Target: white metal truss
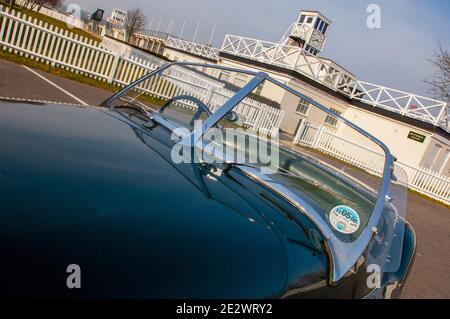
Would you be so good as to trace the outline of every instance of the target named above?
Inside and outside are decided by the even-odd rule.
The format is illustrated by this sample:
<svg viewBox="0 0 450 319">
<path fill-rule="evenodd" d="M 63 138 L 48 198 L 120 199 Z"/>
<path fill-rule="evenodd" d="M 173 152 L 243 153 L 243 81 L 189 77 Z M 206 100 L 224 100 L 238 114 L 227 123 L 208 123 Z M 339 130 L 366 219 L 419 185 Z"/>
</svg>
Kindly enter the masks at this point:
<svg viewBox="0 0 450 319">
<path fill-rule="evenodd" d="M 188 52 L 195 55 L 218 61 L 219 57 L 219 50 L 211 46 L 187 41 L 180 39 L 169 37 L 165 45 L 170 48 L 172 48 Z"/>
<path fill-rule="evenodd" d="M 311 31 L 312 27 L 306 24 L 297 23 L 293 23 L 283 36 L 281 39 L 279 43 L 282 44 L 287 44 L 290 39 L 291 36 L 297 37 L 304 41 L 306 41 Z"/>
<path fill-rule="evenodd" d="M 279 42 L 280 44 L 289 45 L 292 43 L 294 37 L 302 40 L 306 43 L 321 52 L 326 42 L 326 36 L 311 26 L 303 23 L 293 23 L 286 32 L 283 36 Z M 309 40 L 313 37 L 319 39 L 319 43 L 313 43 Z"/>
<path fill-rule="evenodd" d="M 448 107 L 447 103 L 418 95 L 389 88 L 371 83 L 360 81 L 354 76 L 337 65 L 330 60 L 321 58 L 313 55 L 298 47 L 264 41 L 232 35 L 226 35 L 222 46 L 221 51 L 230 54 L 296 71 L 352 99 L 361 101 L 367 104 L 438 126 L 449 132 Z"/>
</svg>

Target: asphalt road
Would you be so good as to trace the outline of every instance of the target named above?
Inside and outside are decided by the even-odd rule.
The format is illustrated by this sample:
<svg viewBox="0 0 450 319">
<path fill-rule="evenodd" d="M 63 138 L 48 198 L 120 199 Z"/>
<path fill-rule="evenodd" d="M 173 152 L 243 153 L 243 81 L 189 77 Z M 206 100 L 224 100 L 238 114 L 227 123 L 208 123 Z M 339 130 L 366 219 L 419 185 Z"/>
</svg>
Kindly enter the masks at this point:
<svg viewBox="0 0 450 319">
<path fill-rule="evenodd" d="M 416 259 L 403 293 L 403 298 L 450 298 L 450 210 L 443 206 L 435 204 L 415 194 L 409 194 L 408 200 L 407 219 L 414 226 L 418 239 L 418 245 Z M 81 104 L 80 101 L 90 105 L 97 105 L 112 94 L 109 92 L 40 71 L 36 71 L 40 76 L 18 65 L 0 59 L 0 98 L 16 98 L 68 103 Z M 362 177 L 360 172 L 347 167 L 346 171 L 357 177 Z M 339 167 L 346 165 L 324 158 L 328 162 Z"/>
<path fill-rule="evenodd" d="M 412 268 L 402 294 L 402 298 L 450 298 L 450 209 L 432 202 L 416 194 L 409 192 L 408 195 L 406 218 L 411 224 L 416 232 L 417 240 L 417 252 L 414 264 Z M 326 156 L 313 153 L 314 157 L 318 158 L 351 175 L 364 183 L 373 187 L 374 189 L 378 187 L 380 183 L 378 179 L 360 171 L 352 168 L 341 162 L 332 159 Z M 302 152 L 310 153 L 308 150 L 298 146 L 294 146 L 296 150 Z"/>
<path fill-rule="evenodd" d="M 0 98 L 9 98 L 30 99 L 42 101 L 70 103 L 75 104 L 82 104 L 77 100 L 57 88 L 20 65 L 0 59 Z M 89 105 L 97 105 L 108 97 L 112 95 L 111 92 L 95 88 L 91 86 L 84 84 L 58 76 L 46 73 L 41 71 L 33 70 L 61 88 Z"/>
</svg>

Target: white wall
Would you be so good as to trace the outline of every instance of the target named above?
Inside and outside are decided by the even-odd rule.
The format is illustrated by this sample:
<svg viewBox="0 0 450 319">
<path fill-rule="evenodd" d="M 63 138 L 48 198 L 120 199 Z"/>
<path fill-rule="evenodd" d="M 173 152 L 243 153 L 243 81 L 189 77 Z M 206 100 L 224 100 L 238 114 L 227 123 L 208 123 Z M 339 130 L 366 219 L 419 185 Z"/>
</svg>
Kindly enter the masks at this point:
<svg viewBox="0 0 450 319">
<path fill-rule="evenodd" d="M 213 62 L 209 61 L 211 60 L 201 58 L 201 57 L 182 52 L 178 50 L 171 49 L 170 47 L 166 47 L 165 46 L 163 55 L 169 59 L 173 61 L 182 62 L 186 61 L 199 63 L 212 64 Z"/>
<path fill-rule="evenodd" d="M 430 138 L 427 149 L 421 162 L 421 166 L 428 168 L 436 172 L 446 176 L 450 177 L 450 143 L 449 139 L 445 139 L 443 136 L 435 135 Z"/>
<path fill-rule="evenodd" d="M 387 145 L 393 155 L 403 162 L 413 166 L 419 165 L 427 149 L 433 134 L 429 132 L 407 124 L 364 110 L 354 107 L 349 107 L 343 115 L 351 121 L 379 139 Z M 344 136 L 356 142 L 363 142 L 359 134 L 353 130 L 345 126 L 340 126 L 336 133 L 340 136 Z M 418 133 L 427 137 L 423 143 L 408 138 L 408 134 L 412 131 Z"/>
</svg>

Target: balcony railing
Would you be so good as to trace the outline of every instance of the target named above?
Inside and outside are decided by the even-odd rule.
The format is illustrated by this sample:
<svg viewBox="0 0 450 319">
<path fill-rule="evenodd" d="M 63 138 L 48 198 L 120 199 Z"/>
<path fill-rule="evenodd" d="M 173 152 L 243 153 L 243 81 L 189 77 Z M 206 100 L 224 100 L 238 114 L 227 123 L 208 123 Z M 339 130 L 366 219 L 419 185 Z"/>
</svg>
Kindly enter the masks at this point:
<svg viewBox="0 0 450 319">
<path fill-rule="evenodd" d="M 218 62 L 219 56 L 219 50 L 211 46 L 200 44 L 179 39 L 171 37 L 169 37 L 165 45 L 170 48 L 178 49 L 195 55 L 213 60 Z"/>
<path fill-rule="evenodd" d="M 418 95 L 393 89 L 378 85 L 360 81 L 351 74 L 330 61 L 310 54 L 298 47 L 291 46 L 232 35 L 226 35 L 222 47 L 221 51 L 230 54 L 296 71 L 352 99 L 361 101 L 372 106 L 380 108 L 405 116 L 417 119 L 441 127 L 449 133 L 448 108 L 447 103 Z"/>
</svg>

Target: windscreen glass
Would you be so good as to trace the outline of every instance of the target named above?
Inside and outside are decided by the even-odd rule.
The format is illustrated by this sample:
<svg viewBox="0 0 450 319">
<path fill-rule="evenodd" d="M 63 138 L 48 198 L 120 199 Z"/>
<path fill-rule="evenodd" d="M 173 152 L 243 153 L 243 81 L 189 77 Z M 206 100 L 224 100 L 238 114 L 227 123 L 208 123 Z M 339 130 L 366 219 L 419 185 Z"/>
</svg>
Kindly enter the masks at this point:
<svg viewBox="0 0 450 319">
<path fill-rule="evenodd" d="M 335 114 L 353 117 L 352 111 L 333 101 L 328 102 L 326 107 L 334 113 L 329 113 L 312 104 L 306 97 L 299 96 L 270 81 L 266 80 L 253 90 L 252 95 L 272 102 L 267 111 L 261 111 L 256 122 L 250 125 L 251 131 L 237 131 L 235 121 L 223 121 L 215 127 L 235 131 L 235 138 L 226 138 L 226 143 L 210 138 L 211 134 L 205 133 L 204 140 L 226 145 L 226 157 L 231 161 L 241 164 L 261 168 L 263 173 L 281 185 L 285 186 L 296 195 L 299 200 L 318 212 L 339 239 L 345 242 L 351 242 L 357 239 L 365 229 L 374 210 L 378 195 L 385 162 L 385 155 L 380 146 L 339 119 Z M 302 88 L 289 82 L 288 86 L 300 92 Z M 225 119 L 233 119 L 232 113 L 240 109 L 234 108 Z M 281 121 L 277 123 L 277 111 L 283 115 Z M 283 127 L 283 131 L 274 133 L 278 126 Z M 234 147 L 239 155 L 231 152 Z M 262 142 L 265 137 L 267 143 Z"/>
<path fill-rule="evenodd" d="M 385 155 L 383 149 L 369 138 L 366 134 L 358 131 L 337 116 L 341 116 L 351 121 L 364 121 L 363 114 L 336 99 L 325 96 L 313 96 L 304 86 L 294 81 L 282 83 L 261 77 L 241 71 L 204 66 L 174 64 L 138 83 L 111 103 L 116 107 L 132 107 L 151 110 L 156 121 L 163 122 L 173 130 L 182 129 L 180 136 L 199 134 L 200 139 L 195 139 L 197 155 L 193 158 L 209 163 L 225 162 L 259 169 L 263 175 L 294 193 L 299 203 L 317 212 L 337 237 L 344 242 L 354 242 L 367 227 L 375 207 L 385 164 Z M 186 153 L 176 160 L 184 161 Z M 320 102 L 320 108 L 314 101 Z"/>
<path fill-rule="evenodd" d="M 175 126 L 189 129 L 191 132 L 194 128 L 195 121 L 204 121 L 243 87 L 254 76 L 239 72 L 232 72 L 211 67 L 184 65 L 172 65 L 135 85 L 128 91 L 112 101 L 111 106 L 119 108 L 128 107 L 142 108 L 148 111 L 154 111 Z M 257 114 L 256 110 L 262 102 L 254 100 L 248 95 L 236 109 L 240 126 L 248 128 L 254 121 Z M 128 81 L 133 81 L 154 70 L 147 69 L 137 70 Z"/>
<path fill-rule="evenodd" d="M 383 211 L 377 227 L 376 234 L 368 249 L 368 254 L 366 257 L 366 265 L 379 265 L 381 273 L 386 272 L 396 272 L 399 268 L 401 261 L 405 224 L 407 200 L 407 194 L 408 180 L 407 175 L 403 168 L 396 164 L 393 169 L 392 180 L 390 184 Z"/>
</svg>

